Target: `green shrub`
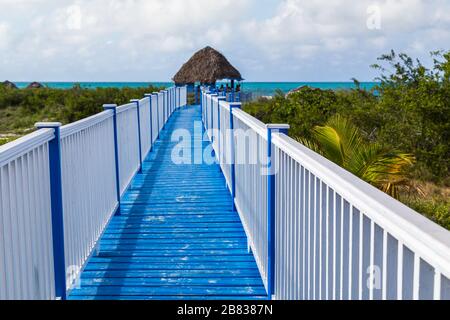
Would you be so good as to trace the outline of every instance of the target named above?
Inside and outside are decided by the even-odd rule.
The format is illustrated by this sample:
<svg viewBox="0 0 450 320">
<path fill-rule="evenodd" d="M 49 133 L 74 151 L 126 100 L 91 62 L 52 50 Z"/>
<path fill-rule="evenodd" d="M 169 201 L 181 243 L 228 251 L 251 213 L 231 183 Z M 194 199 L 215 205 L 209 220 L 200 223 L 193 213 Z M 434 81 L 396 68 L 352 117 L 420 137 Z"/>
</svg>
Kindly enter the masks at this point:
<svg viewBox="0 0 450 320">
<path fill-rule="evenodd" d="M 442 189 L 450 185 L 450 52 L 443 53 L 433 52 L 434 65 L 428 70 L 420 62 L 416 61 L 404 54 L 396 54 L 392 52 L 379 58 L 382 64 L 372 66 L 381 72 L 378 85 L 370 91 L 360 90 L 355 79 L 356 89 L 348 90 L 322 90 L 305 87 L 294 93 L 285 96 L 282 92 L 278 92 L 273 99 L 262 99 L 244 104 L 243 109 L 266 123 L 288 123 L 291 127 L 289 133 L 293 138 L 312 139 L 313 127 L 322 126 L 332 117 L 337 114 L 348 119 L 360 129 L 364 138 L 390 150 L 396 150 L 413 155 L 417 161 L 408 174 L 414 178 L 413 184 L 429 182 Z M 417 196 L 415 198 L 401 197 L 403 202 L 450 230 L 450 202 L 444 198 L 436 198 L 429 195 L 424 198 Z"/>
<path fill-rule="evenodd" d="M 32 89 L 11 89 L 0 87 L 0 133 L 20 133 L 27 132 L 33 128 L 35 122 L 40 121 L 58 121 L 64 124 L 76 121 L 102 111 L 102 105 L 106 103 L 115 103 L 119 105 L 129 102 L 130 99 L 143 97 L 145 93 L 157 91 L 161 88 L 154 87 L 132 88 L 108 88 L 84 89 L 77 85 L 70 89 L 65 90 L 48 88 Z"/>
</svg>

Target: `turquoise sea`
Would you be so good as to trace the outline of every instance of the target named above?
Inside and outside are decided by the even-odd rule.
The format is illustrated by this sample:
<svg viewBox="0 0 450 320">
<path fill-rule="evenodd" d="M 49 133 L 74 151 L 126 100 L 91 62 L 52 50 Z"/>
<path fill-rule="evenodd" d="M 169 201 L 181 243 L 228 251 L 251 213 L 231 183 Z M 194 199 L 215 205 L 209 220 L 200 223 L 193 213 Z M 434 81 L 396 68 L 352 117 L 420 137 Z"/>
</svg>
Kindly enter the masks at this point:
<svg viewBox="0 0 450 320">
<path fill-rule="evenodd" d="M 272 96 L 278 89 L 286 93 L 295 88 L 306 85 L 311 87 L 323 89 L 331 89 L 335 90 L 342 89 L 350 89 L 355 87 L 353 82 L 244 82 L 241 83 L 242 90 L 246 92 L 251 92 L 257 96 Z M 66 89 L 70 88 L 77 83 L 86 88 L 98 88 L 113 87 L 117 88 L 128 87 L 140 87 L 152 85 L 157 86 L 168 86 L 172 85 L 172 82 L 43 82 L 41 83 L 51 88 Z M 376 85 L 376 82 L 362 82 L 361 87 L 369 90 Z M 20 88 L 25 88 L 30 82 L 14 82 Z"/>
</svg>

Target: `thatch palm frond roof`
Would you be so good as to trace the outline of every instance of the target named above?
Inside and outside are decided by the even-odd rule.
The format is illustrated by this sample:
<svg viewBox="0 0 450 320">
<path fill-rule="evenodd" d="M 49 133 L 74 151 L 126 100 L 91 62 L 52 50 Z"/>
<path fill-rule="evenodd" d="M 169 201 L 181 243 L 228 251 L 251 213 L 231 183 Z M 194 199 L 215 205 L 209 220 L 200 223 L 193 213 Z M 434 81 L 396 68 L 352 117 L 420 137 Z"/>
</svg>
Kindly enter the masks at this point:
<svg viewBox="0 0 450 320">
<path fill-rule="evenodd" d="M 177 84 L 192 84 L 198 82 L 205 84 L 214 84 L 217 80 L 228 79 L 241 81 L 243 79 L 239 71 L 233 66 L 230 63 L 223 54 L 208 46 L 193 55 L 188 62 L 187 61 L 173 78 L 174 82 Z"/>
<path fill-rule="evenodd" d="M 33 89 L 42 88 L 44 87 L 41 83 L 37 82 L 34 82 L 30 83 L 27 87 L 27 89 Z"/>
</svg>

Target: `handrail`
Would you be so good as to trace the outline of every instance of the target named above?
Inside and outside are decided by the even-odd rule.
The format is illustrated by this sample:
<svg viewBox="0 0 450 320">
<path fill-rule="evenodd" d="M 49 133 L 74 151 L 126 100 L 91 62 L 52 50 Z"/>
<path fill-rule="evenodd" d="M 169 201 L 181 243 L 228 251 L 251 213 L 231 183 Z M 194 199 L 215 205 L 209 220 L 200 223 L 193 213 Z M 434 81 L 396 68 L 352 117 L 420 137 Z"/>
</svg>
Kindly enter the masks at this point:
<svg viewBox="0 0 450 320">
<path fill-rule="evenodd" d="M 232 111 L 234 116 L 242 121 L 258 134 L 262 139 L 267 140 L 267 132 L 266 125 L 262 122 L 246 113 L 245 111 L 237 109 L 238 110 Z"/>
<path fill-rule="evenodd" d="M 66 125 L 62 126 L 60 130 L 61 130 L 61 138 L 64 138 L 74 133 L 78 132 L 94 125 L 101 122 L 106 119 L 113 116 L 112 112 L 108 110 L 107 110 L 97 114 Z"/>
<path fill-rule="evenodd" d="M 50 141 L 54 136 L 52 129 L 41 129 L 36 131 L 4 145 L 0 146 L 0 166 L 1 166 L 13 159 L 18 157 L 39 145 L 46 142 Z"/>
<path fill-rule="evenodd" d="M 134 103 L 130 103 L 122 105 L 117 108 L 117 114 L 121 113 L 133 108 L 136 108 L 136 104 Z"/>
<path fill-rule="evenodd" d="M 389 233 L 394 234 L 397 239 L 420 252 L 421 256 L 438 268 L 442 274 L 450 278 L 450 232 L 432 221 L 362 180 L 325 158 L 284 134 L 276 134 L 273 138 L 273 143 L 292 157 L 321 180 L 326 180 L 329 187 L 339 192 L 344 198 L 351 199 L 357 207 L 378 224 L 383 226 Z"/>
</svg>

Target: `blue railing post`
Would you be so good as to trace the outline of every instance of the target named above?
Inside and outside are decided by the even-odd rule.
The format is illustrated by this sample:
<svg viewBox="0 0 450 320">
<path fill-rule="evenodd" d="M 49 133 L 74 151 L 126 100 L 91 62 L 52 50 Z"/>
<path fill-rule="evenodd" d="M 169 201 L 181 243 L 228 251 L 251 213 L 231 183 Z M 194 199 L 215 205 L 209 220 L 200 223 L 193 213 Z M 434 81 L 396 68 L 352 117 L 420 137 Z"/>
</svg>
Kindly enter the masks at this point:
<svg viewBox="0 0 450 320">
<path fill-rule="evenodd" d="M 275 162 L 272 158 L 272 133 L 275 132 L 288 133 L 289 125 L 285 124 L 267 124 L 267 175 L 267 202 L 268 214 L 267 219 L 268 223 L 267 227 L 268 233 L 268 276 L 267 280 L 268 284 L 268 295 L 269 299 L 272 299 L 274 293 L 275 281 L 275 192 L 276 194 L 275 185 L 275 177 L 276 173 Z"/>
<path fill-rule="evenodd" d="M 204 125 L 205 129 L 210 129 L 205 126 L 210 123 L 208 123 L 209 118 L 208 113 L 209 115 L 208 108 L 208 104 L 209 106 L 208 100 L 211 98 L 208 96 L 212 94 L 212 92 L 208 90 L 205 93 L 205 103 L 204 101 L 205 109 L 205 121 Z"/>
<path fill-rule="evenodd" d="M 168 116 L 170 117 L 172 110 L 172 91 L 170 87 L 168 90 Z"/>
<path fill-rule="evenodd" d="M 167 120 L 169 119 L 170 115 L 170 91 L 168 90 L 166 90 L 167 100 Z"/>
<path fill-rule="evenodd" d="M 160 129 L 159 108 L 159 96 L 158 92 L 154 92 L 153 95 L 156 95 L 156 110 L 157 126 L 157 134 L 156 138 L 159 138 Z"/>
<path fill-rule="evenodd" d="M 167 91 L 168 102 L 168 106 L 167 110 L 168 109 L 167 113 L 168 115 L 168 120 L 171 114 L 171 92 L 170 87 Z"/>
<path fill-rule="evenodd" d="M 217 93 L 213 93 L 212 95 L 211 93 L 211 104 L 210 121 L 210 132 L 211 136 L 210 139 L 212 144 L 213 144 L 215 140 L 214 133 L 214 123 L 213 110 L 214 104 L 213 97 L 218 97 L 218 95 Z M 212 156 L 214 157 L 215 155 L 214 148 L 212 151 Z"/>
<path fill-rule="evenodd" d="M 152 115 L 153 111 L 152 110 L 152 94 L 144 94 L 144 98 L 145 97 L 149 99 L 149 107 L 150 125 L 150 152 L 152 151 L 153 147 L 153 134 L 152 125 L 153 127 Z"/>
<path fill-rule="evenodd" d="M 175 85 L 173 92 L 174 90 L 174 104 L 173 102 L 174 106 L 174 110 L 175 110 L 179 109 L 177 107 L 177 88 Z"/>
<path fill-rule="evenodd" d="M 233 109 L 237 108 L 239 109 L 241 108 L 241 104 L 234 103 L 230 103 L 229 107 L 230 111 L 229 120 L 229 125 L 231 137 L 229 138 L 230 140 L 230 163 L 231 181 L 231 185 L 232 207 L 232 211 L 236 211 L 235 202 L 236 189 L 235 182 L 235 154 L 234 133 L 234 126 L 233 113 Z"/>
<path fill-rule="evenodd" d="M 61 152 L 60 139 L 60 129 L 61 123 L 56 122 L 50 123 L 36 123 L 36 128 L 52 128 L 54 131 L 54 138 L 49 143 L 49 162 L 50 178 L 51 208 L 52 234 L 55 286 L 55 295 L 62 300 L 66 300 L 66 275 L 65 262 L 64 239 L 63 203 L 62 192 Z"/>
<path fill-rule="evenodd" d="M 118 205 L 115 215 L 120 215 L 120 202 L 121 198 L 120 183 L 119 157 L 118 142 L 117 118 L 117 105 L 115 104 L 104 104 L 103 107 L 106 110 L 112 110 L 113 112 L 113 128 L 114 150 L 115 164 L 116 186 L 116 194 Z"/>
<path fill-rule="evenodd" d="M 209 91 L 205 91 L 205 100 L 204 104 L 205 112 L 205 119 L 203 120 L 204 124 L 203 122 L 203 128 L 204 126 L 206 130 L 206 126 L 208 122 L 208 96 L 210 93 Z"/>
<path fill-rule="evenodd" d="M 168 93 L 167 95 L 168 91 L 166 90 L 163 91 L 164 111 L 164 129 L 166 128 L 166 124 L 168 119 Z"/>
<path fill-rule="evenodd" d="M 181 87 L 177 88 L 179 89 L 178 100 L 178 104 L 181 108 Z"/>
<path fill-rule="evenodd" d="M 173 86 L 170 91 L 171 103 L 170 101 L 171 110 L 171 114 L 172 114 L 174 110 L 174 104 L 173 106 L 174 98 L 173 92 L 174 94 Z"/>
<path fill-rule="evenodd" d="M 196 106 L 198 103 L 198 94 L 197 87 L 198 86 L 194 85 L 194 89 L 195 101 Z"/>
<path fill-rule="evenodd" d="M 221 171 L 220 161 L 222 160 L 221 157 L 222 157 L 221 146 L 221 141 L 220 136 L 221 138 L 220 125 L 220 103 L 221 101 L 225 101 L 226 99 L 226 98 L 222 96 L 218 98 L 217 111 L 217 131 L 219 136 L 218 137 L 218 141 L 217 145 L 219 165 L 219 171 Z"/>
<path fill-rule="evenodd" d="M 139 163 L 139 167 L 138 172 L 141 173 L 142 173 L 142 147 L 141 138 L 140 111 L 140 100 L 138 99 L 131 99 L 130 102 L 136 104 L 137 115 L 137 119 L 138 125 L 137 124 L 138 138 L 138 145 Z"/>
</svg>

